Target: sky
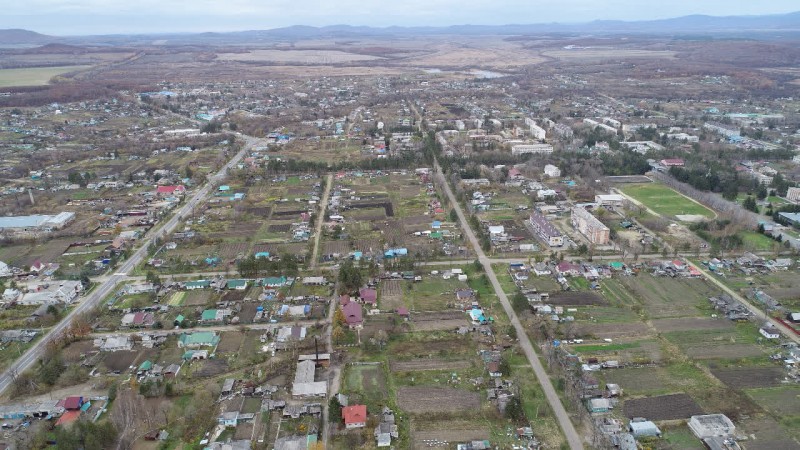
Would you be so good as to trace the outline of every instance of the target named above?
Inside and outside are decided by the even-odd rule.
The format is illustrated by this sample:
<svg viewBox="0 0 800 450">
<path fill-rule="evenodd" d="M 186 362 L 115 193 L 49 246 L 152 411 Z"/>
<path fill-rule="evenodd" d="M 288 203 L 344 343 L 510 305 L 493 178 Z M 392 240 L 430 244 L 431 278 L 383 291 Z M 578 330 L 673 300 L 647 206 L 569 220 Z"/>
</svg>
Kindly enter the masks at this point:
<svg viewBox="0 0 800 450">
<path fill-rule="evenodd" d="M 22 28 L 53 35 L 117 34 L 169 32 L 216 32 L 279 28 L 294 25 L 322 26 L 340 24 L 376 26 L 441 26 L 466 24 L 487 25 L 549 23 L 577 23 L 595 20 L 645 20 L 669 18 L 693 14 L 703 14 L 717 16 L 779 14 L 800 10 L 800 3 L 796 0 L 628 0 L 342 0 L 21 0 L 0 0 L 0 28 Z"/>
</svg>

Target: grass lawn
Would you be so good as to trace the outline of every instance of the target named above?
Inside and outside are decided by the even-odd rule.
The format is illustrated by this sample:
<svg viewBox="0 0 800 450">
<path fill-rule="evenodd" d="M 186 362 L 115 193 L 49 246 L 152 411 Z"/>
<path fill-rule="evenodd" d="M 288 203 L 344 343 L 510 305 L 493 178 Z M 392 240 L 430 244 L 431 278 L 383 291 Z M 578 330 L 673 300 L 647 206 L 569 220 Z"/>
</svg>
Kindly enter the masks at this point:
<svg viewBox="0 0 800 450">
<path fill-rule="evenodd" d="M 52 77 L 69 72 L 84 70 L 92 66 L 59 66 L 57 67 L 47 67 L 14 69 L 6 69 L 0 70 L 0 87 L 35 86 L 47 85 Z"/>
<path fill-rule="evenodd" d="M 706 207 L 687 198 L 681 195 L 672 189 L 660 184 L 654 183 L 649 184 L 634 184 L 622 187 L 622 191 L 648 207 L 657 213 L 665 216 L 688 215 L 699 215 L 710 219 L 714 217 L 714 213 Z"/>
<path fill-rule="evenodd" d="M 743 240 L 746 249 L 760 251 L 771 251 L 775 245 L 779 245 L 781 244 L 769 237 L 754 231 L 741 231 L 739 234 Z"/>
</svg>

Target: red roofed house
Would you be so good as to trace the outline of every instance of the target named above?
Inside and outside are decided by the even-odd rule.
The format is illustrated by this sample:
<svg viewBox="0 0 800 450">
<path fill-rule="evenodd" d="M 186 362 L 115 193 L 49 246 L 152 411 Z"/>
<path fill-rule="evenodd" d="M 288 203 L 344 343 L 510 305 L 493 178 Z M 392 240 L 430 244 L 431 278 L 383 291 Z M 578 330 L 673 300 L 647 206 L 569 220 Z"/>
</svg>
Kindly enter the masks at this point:
<svg viewBox="0 0 800 450">
<path fill-rule="evenodd" d="M 365 405 L 354 405 L 350 406 L 342 407 L 342 417 L 343 417 L 346 429 L 362 428 L 366 426 L 367 410 Z"/>
<path fill-rule="evenodd" d="M 170 185 L 166 186 L 158 186 L 156 193 L 159 197 L 169 197 L 179 195 L 183 195 L 186 190 L 185 186 L 181 185 Z"/>
<path fill-rule="evenodd" d="M 339 302 L 340 306 L 344 306 L 350 303 L 351 301 L 350 296 L 345 294 L 341 295 L 340 294 Z"/>
<path fill-rule="evenodd" d="M 364 304 L 376 305 L 377 301 L 377 292 L 375 289 L 367 288 L 361 288 L 359 291 L 359 296 Z"/>
<path fill-rule="evenodd" d="M 679 158 L 675 158 L 677 159 L 665 159 L 661 160 L 661 164 L 666 167 L 683 167 L 684 165 L 684 160 Z"/>
<path fill-rule="evenodd" d="M 407 308 L 403 307 L 400 307 L 396 309 L 396 314 L 399 316 L 407 319 L 409 316 L 409 312 Z"/>
<path fill-rule="evenodd" d="M 361 305 L 355 302 L 351 302 L 346 304 L 342 309 L 345 316 L 346 322 L 351 329 L 359 328 L 362 326 L 363 322 L 362 310 Z"/>
<path fill-rule="evenodd" d="M 521 171 L 515 168 L 511 168 L 508 172 L 508 176 L 509 178 L 514 179 L 520 177 L 521 177 Z"/>
<path fill-rule="evenodd" d="M 71 396 L 64 399 L 63 403 L 63 407 L 68 411 L 73 410 L 79 410 L 83 404 L 83 398 L 79 396 Z"/>
<path fill-rule="evenodd" d="M 579 276 L 581 272 L 581 268 L 580 265 L 571 263 L 566 261 L 561 261 L 556 267 L 556 271 L 560 274 L 565 276 L 569 275 L 574 276 Z"/>
</svg>

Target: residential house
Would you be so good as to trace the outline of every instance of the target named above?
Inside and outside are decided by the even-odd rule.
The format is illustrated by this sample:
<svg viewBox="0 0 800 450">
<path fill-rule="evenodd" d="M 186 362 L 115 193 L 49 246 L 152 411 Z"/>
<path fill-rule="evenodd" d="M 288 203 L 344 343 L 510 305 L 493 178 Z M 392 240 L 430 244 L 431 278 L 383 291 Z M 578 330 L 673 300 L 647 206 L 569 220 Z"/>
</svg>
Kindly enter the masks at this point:
<svg viewBox="0 0 800 450">
<path fill-rule="evenodd" d="M 321 286 L 326 284 L 326 280 L 325 277 L 321 276 L 313 276 L 311 277 L 304 277 L 302 280 L 302 284 L 305 285 L 314 285 Z"/>
<path fill-rule="evenodd" d="M 210 288 L 211 284 L 210 280 L 194 280 L 192 281 L 187 281 L 183 283 L 183 287 L 187 290 L 205 289 Z"/>
<path fill-rule="evenodd" d="M 162 186 L 158 186 L 156 190 L 156 194 L 159 198 L 163 198 L 181 196 L 185 194 L 186 190 L 185 185 L 166 185 Z"/>
<path fill-rule="evenodd" d="M 349 328 L 354 329 L 361 328 L 363 325 L 363 314 L 361 305 L 355 302 L 350 302 L 342 308 L 345 318 L 347 324 Z"/>
<path fill-rule="evenodd" d="M 377 305 L 377 290 L 370 288 L 361 288 L 359 291 L 359 296 L 362 302 L 366 305 L 370 305 L 374 306 Z"/>
<path fill-rule="evenodd" d="M 178 340 L 178 348 L 184 348 L 213 347 L 219 343 L 220 338 L 214 332 L 208 331 L 203 332 L 182 333 Z"/>
<path fill-rule="evenodd" d="M 346 429 L 362 428 L 366 426 L 367 416 L 367 410 L 366 405 L 350 405 L 342 408 L 342 415 Z"/>
<path fill-rule="evenodd" d="M 155 321 L 154 315 L 149 312 L 137 312 L 133 313 L 128 313 L 124 315 L 121 321 L 121 326 L 127 328 L 135 328 L 150 327 L 154 325 Z"/>
<path fill-rule="evenodd" d="M 40 285 L 33 290 L 24 294 L 17 302 L 22 305 L 56 304 L 61 303 L 68 304 L 72 303 L 83 290 L 83 284 L 79 281 L 59 281 L 52 284 L 46 284 Z"/>
<path fill-rule="evenodd" d="M 226 281 L 226 288 L 230 290 L 238 290 L 242 291 L 247 289 L 248 281 L 244 279 L 230 279 Z"/>
<path fill-rule="evenodd" d="M 327 382 L 323 381 L 315 381 L 315 371 L 316 365 L 314 361 L 310 360 L 304 360 L 297 363 L 296 371 L 294 381 L 292 387 L 292 396 L 297 397 L 314 397 L 325 396 L 327 393 Z"/>
</svg>

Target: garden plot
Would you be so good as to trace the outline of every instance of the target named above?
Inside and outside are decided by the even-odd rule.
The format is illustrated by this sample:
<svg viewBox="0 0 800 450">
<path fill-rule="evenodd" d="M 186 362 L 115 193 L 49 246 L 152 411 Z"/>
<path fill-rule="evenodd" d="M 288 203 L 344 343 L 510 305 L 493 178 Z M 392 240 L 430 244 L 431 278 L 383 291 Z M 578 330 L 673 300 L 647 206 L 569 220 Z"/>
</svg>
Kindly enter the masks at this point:
<svg viewBox="0 0 800 450">
<path fill-rule="evenodd" d="M 221 354 L 238 352 L 244 340 L 244 334 L 240 332 L 224 332 L 221 337 L 220 342 L 217 348 L 217 352 Z"/>
<path fill-rule="evenodd" d="M 112 372 L 121 371 L 119 372 L 127 371 L 132 366 L 143 361 L 147 358 L 140 358 L 140 351 L 131 350 L 133 351 L 126 351 L 106 352 L 106 354 L 102 361 L 102 365 L 105 366 L 108 371 Z"/>
<path fill-rule="evenodd" d="M 664 369 L 656 367 L 633 367 L 599 372 L 606 383 L 614 383 L 619 384 L 626 396 L 630 396 L 653 395 L 667 392 L 669 390 Z"/>
<path fill-rule="evenodd" d="M 183 301 L 183 306 L 204 306 L 208 304 L 211 298 L 212 294 L 209 290 L 193 290 L 187 292 L 185 297 Z"/>
<path fill-rule="evenodd" d="M 702 308 L 708 308 L 707 298 L 717 294 L 718 290 L 705 281 L 696 279 L 676 279 L 665 277 L 656 277 L 646 274 L 640 274 L 639 276 L 622 279 L 623 284 L 627 287 L 629 291 L 642 301 L 644 310 L 651 319 L 699 316 Z"/>
<path fill-rule="evenodd" d="M 472 365 L 470 361 L 462 359 L 456 360 L 432 359 L 417 359 L 419 360 L 399 361 L 394 360 L 390 363 L 390 367 L 393 372 L 424 371 L 435 371 L 454 370 L 470 368 Z"/>
<path fill-rule="evenodd" d="M 342 240 L 338 240 L 336 241 L 326 241 L 324 242 L 322 254 L 325 255 L 338 254 L 343 256 L 349 254 L 351 246 L 350 241 Z"/>
<path fill-rule="evenodd" d="M 626 400 L 623 407 L 625 416 L 629 418 L 642 417 L 651 420 L 672 420 L 689 419 L 691 416 L 704 414 L 704 412 L 691 396 L 684 394 L 673 394 L 668 395 L 629 400 Z"/>
<path fill-rule="evenodd" d="M 219 251 L 219 256 L 224 259 L 229 260 L 239 257 L 246 257 L 250 246 L 246 243 L 233 243 L 229 244 L 221 244 Z"/>
<path fill-rule="evenodd" d="M 403 302 L 403 289 L 405 282 L 401 280 L 382 280 L 380 284 L 380 308 L 385 311 L 394 311 L 401 307 L 405 306 Z"/>
<path fill-rule="evenodd" d="M 633 322 L 631 323 L 579 323 L 574 326 L 574 334 L 577 336 L 589 337 L 593 336 L 599 339 L 606 339 L 635 338 L 647 336 L 651 335 L 651 330 L 646 324 L 639 322 Z"/>
<path fill-rule="evenodd" d="M 209 359 L 198 362 L 202 365 L 192 374 L 198 377 L 214 377 L 225 373 L 229 370 L 227 361 L 225 359 L 217 358 L 215 359 Z"/>
<path fill-rule="evenodd" d="M 659 333 L 666 333 L 680 331 L 705 330 L 731 330 L 733 326 L 730 321 L 723 319 L 701 318 L 680 318 L 678 319 L 661 319 L 653 320 L 652 324 Z"/>
<path fill-rule="evenodd" d="M 385 404 L 387 388 L 382 366 L 369 364 L 371 365 L 349 365 L 346 370 L 346 376 L 344 382 L 348 392 L 353 393 L 361 397 L 361 401 L 366 404 L 369 410 L 375 411 Z"/>
<path fill-rule="evenodd" d="M 800 386 L 795 385 L 775 388 L 758 389 L 748 390 L 747 393 L 758 405 L 771 412 L 779 416 L 800 416 Z"/>
<path fill-rule="evenodd" d="M 607 300 L 601 296 L 593 292 L 571 291 L 563 291 L 561 292 L 555 292 L 551 294 L 548 303 L 559 306 L 605 306 L 609 304 Z"/>
<path fill-rule="evenodd" d="M 460 327 L 469 325 L 466 315 L 460 311 L 429 312 L 413 314 L 411 323 L 414 331 L 438 331 L 455 330 Z"/>
<path fill-rule="evenodd" d="M 718 369 L 712 369 L 712 374 L 726 385 L 735 389 L 758 388 L 774 387 L 779 385 L 785 376 L 785 371 L 779 367 L 755 367 L 753 368 L 740 368 Z"/>
<path fill-rule="evenodd" d="M 397 401 L 400 408 L 409 413 L 452 413 L 470 411 L 480 408 L 480 394 L 473 392 L 451 388 L 425 387 L 400 387 L 397 392 Z"/>
<path fill-rule="evenodd" d="M 760 356 L 766 356 L 763 350 L 758 346 L 750 344 L 718 344 L 716 345 L 711 345 L 689 346 L 684 350 L 687 356 L 694 359 L 733 359 L 746 358 Z"/>
<path fill-rule="evenodd" d="M 759 417 L 752 418 L 746 421 L 742 424 L 738 423 L 737 424 L 743 432 L 753 436 L 754 438 L 747 441 L 746 446 L 746 450 L 754 450 L 799 449 L 800 445 L 794 440 L 787 436 L 787 431 L 792 432 L 797 435 L 799 430 L 793 429 L 786 429 L 773 419 L 767 416 L 760 415 Z"/>
<path fill-rule="evenodd" d="M 491 438 L 491 432 L 488 427 L 476 425 L 474 421 L 466 421 L 450 420 L 444 421 L 438 420 L 412 420 L 411 433 L 413 437 L 413 443 L 414 449 L 430 449 L 435 448 L 448 449 L 453 448 L 453 444 L 476 440 L 485 440 Z"/>
</svg>

